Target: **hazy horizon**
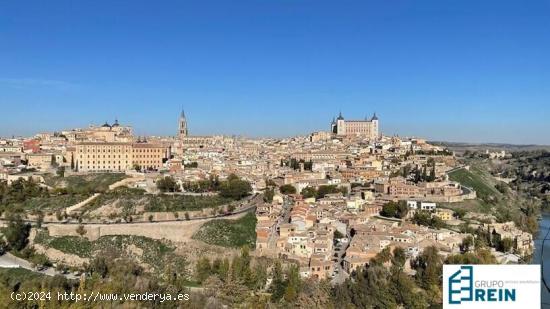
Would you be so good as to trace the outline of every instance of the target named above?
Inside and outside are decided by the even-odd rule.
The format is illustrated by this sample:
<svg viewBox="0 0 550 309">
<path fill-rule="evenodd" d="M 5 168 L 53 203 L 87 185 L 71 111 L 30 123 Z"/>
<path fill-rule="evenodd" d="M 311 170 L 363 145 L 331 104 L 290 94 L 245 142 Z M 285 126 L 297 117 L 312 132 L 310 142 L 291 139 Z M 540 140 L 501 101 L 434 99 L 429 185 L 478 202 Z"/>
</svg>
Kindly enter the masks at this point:
<svg viewBox="0 0 550 309">
<path fill-rule="evenodd" d="M 395 136 L 411 138 L 422 138 L 432 142 L 475 144 L 485 145 L 496 144 L 506 144 L 516 146 L 550 146 L 550 144 L 524 143 L 518 143 L 503 141 L 487 141 L 457 140 L 451 140 L 432 138 L 428 136 L 409 134 L 387 134 L 382 130 L 382 135 L 387 136 Z M 248 133 L 237 133 L 213 131 L 196 132 L 190 131 L 190 135 L 212 135 L 235 136 L 256 139 L 266 138 L 281 139 L 302 136 L 306 136 L 314 132 L 323 131 L 330 131 L 326 128 L 307 132 L 300 132 L 290 135 L 255 135 Z M 0 138 L 23 137 L 30 137 L 43 132 L 58 132 L 73 129 L 84 129 L 90 126 L 90 125 L 101 126 L 105 121 L 102 122 L 88 123 L 88 124 L 67 128 L 54 129 L 47 131 L 43 131 L 26 134 L 16 134 L 4 135 L 0 134 Z M 123 125 L 131 125 L 136 136 L 141 136 L 174 137 L 178 135 L 176 131 L 165 134 L 151 134 L 137 128 L 131 124 L 118 121 Z M 114 120 L 110 121 L 106 119 L 106 122 L 112 124 Z M 118 116 L 116 119 L 120 119 Z"/>
</svg>

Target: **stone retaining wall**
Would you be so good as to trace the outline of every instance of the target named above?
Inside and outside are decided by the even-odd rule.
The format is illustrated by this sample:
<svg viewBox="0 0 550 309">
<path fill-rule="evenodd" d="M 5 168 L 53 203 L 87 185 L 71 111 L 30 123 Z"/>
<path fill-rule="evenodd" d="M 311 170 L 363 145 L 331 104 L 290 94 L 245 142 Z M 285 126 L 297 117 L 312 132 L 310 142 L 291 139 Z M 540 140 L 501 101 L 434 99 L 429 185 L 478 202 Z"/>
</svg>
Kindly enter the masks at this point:
<svg viewBox="0 0 550 309">
<path fill-rule="evenodd" d="M 134 235 L 148 237 L 154 239 L 165 239 L 177 242 L 189 240 L 194 233 L 206 222 L 213 219 L 203 219 L 201 220 L 169 222 L 159 222 L 132 224 L 98 224 L 90 225 L 82 224 L 87 232 L 83 236 L 92 241 L 97 239 L 102 236 L 111 235 Z M 78 225 L 74 224 L 45 224 L 49 231 L 50 236 L 56 237 L 63 236 L 79 236 L 77 232 Z M 246 213 L 225 217 L 222 219 L 236 219 L 245 215 Z"/>
</svg>

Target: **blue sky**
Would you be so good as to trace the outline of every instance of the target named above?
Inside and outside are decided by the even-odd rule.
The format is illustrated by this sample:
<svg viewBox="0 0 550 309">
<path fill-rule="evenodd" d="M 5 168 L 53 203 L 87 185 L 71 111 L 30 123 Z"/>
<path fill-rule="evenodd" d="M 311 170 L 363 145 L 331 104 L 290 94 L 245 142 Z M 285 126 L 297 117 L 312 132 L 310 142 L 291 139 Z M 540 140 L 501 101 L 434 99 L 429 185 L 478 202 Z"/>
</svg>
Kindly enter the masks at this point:
<svg viewBox="0 0 550 309">
<path fill-rule="evenodd" d="M 466 0 L 382 1 L 259 0 L 255 1 L 97 1 L 0 1 L 0 136 L 33 134 L 40 131 L 79 127 L 115 119 L 132 124 L 138 134 L 176 134 L 178 113 L 183 105 L 187 114 L 191 134 L 241 134 L 251 136 L 289 136 L 327 128 L 332 117 L 341 111 L 346 118 L 362 118 L 376 111 L 380 118 L 382 130 L 385 134 L 415 135 L 437 140 L 550 144 L 550 1 L 470 1 Z"/>
</svg>

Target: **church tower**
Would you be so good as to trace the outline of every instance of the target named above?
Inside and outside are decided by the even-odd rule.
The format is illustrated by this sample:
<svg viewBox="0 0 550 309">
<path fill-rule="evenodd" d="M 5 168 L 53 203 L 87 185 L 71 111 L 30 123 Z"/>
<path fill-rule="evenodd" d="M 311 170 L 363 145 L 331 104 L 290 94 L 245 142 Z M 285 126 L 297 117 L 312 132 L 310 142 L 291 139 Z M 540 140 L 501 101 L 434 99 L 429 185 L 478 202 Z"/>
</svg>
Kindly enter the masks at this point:
<svg viewBox="0 0 550 309">
<path fill-rule="evenodd" d="M 346 135 L 346 123 L 343 116 L 342 117 L 342 113 L 340 111 L 336 124 L 336 134 L 340 136 L 342 135 Z"/>
<path fill-rule="evenodd" d="M 188 134 L 187 122 L 185 114 L 183 108 L 182 110 L 179 119 L 179 126 L 178 137 L 181 139 L 187 136 Z"/>
<path fill-rule="evenodd" d="M 372 117 L 370 121 L 371 121 L 371 134 L 370 138 L 373 139 L 377 139 L 379 136 L 379 120 L 375 112 Z"/>
</svg>

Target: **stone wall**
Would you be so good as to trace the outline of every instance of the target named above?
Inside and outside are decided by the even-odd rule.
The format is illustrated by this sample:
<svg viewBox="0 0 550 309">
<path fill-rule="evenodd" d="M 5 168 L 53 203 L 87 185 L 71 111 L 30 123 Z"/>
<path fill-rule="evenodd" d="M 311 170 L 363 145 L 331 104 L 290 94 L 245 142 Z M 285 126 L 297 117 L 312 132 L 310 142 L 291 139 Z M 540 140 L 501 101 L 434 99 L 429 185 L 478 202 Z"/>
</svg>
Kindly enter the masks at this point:
<svg viewBox="0 0 550 309">
<path fill-rule="evenodd" d="M 182 221 L 170 222 L 132 223 L 108 224 L 83 224 L 86 231 L 85 237 L 92 241 L 97 239 L 102 236 L 111 235 L 135 235 L 147 237 L 154 239 L 165 239 L 177 242 L 189 240 L 194 233 L 206 222 L 213 219 L 203 219 L 201 220 Z M 75 224 L 45 224 L 49 231 L 50 236 L 56 237 L 63 236 L 79 236 L 76 230 L 79 226 Z M 245 215 L 246 213 L 225 217 L 222 219 L 236 219 Z"/>
</svg>

